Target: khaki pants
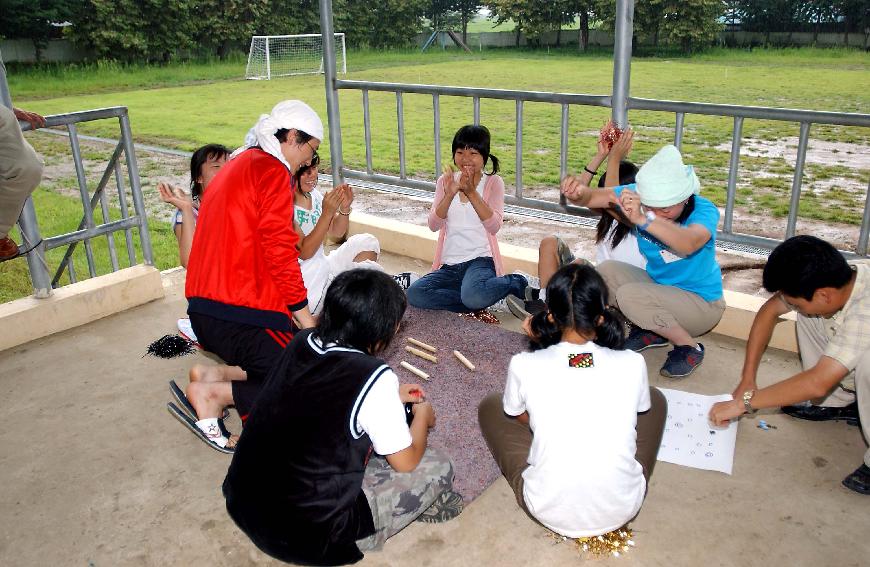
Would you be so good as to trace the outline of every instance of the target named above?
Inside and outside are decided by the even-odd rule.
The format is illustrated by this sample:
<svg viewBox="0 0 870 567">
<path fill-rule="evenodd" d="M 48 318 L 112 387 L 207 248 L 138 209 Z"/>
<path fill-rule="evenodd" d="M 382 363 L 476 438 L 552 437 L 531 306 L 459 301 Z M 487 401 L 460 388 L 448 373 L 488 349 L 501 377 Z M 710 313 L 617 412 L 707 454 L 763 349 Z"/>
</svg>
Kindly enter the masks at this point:
<svg viewBox="0 0 870 567">
<path fill-rule="evenodd" d="M 862 431 L 866 440 L 870 443 L 870 351 L 859 360 L 855 369 L 822 400 L 819 405 L 841 407 L 852 402 L 857 397 L 859 414 Z M 807 370 L 816 365 L 823 354 L 828 341 L 825 331 L 825 320 L 817 317 L 808 317 L 798 314 L 796 328 L 801 361 L 803 369 Z M 870 467 L 870 448 L 865 452 L 864 461 L 866 465 Z"/>
<path fill-rule="evenodd" d="M 504 414 L 502 394 L 491 394 L 481 402 L 478 409 L 479 423 L 484 437 L 497 464 L 514 492 L 518 504 L 533 520 L 537 521 L 529 512 L 524 501 L 522 474 L 528 465 L 528 458 L 531 447 L 533 435 L 529 426 L 521 423 L 516 419 Z M 650 387 L 651 408 L 647 411 L 637 416 L 636 460 L 641 464 L 644 476 L 648 484 L 653 471 L 664 428 L 667 412 L 667 399 L 658 389 Z"/>
<path fill-rule="evenodd" d="M 43 169 L 43 162 L 35 151 L 23 137 L 18 121 L 10 109 L 0 104 L 0 239 L 7 237 L 9 232 L 18 219 L 25 201 L 39 184 Z"/>
<path fill-rule="evenodd" d="M 698 295 L 673 286 L 662 285 L 654 282 L 645 270 L 623 262 L 608 260 L 599 265 L 598 270 L 608 287 L 611 302 L 634 324 L 644 329 L 655 332 L 677 326 L 681 327 L 695 338 L 709 331 L 719 323 L 726 306 L 724 298 L 711 302 L 705 300 Z"/>
</svg>

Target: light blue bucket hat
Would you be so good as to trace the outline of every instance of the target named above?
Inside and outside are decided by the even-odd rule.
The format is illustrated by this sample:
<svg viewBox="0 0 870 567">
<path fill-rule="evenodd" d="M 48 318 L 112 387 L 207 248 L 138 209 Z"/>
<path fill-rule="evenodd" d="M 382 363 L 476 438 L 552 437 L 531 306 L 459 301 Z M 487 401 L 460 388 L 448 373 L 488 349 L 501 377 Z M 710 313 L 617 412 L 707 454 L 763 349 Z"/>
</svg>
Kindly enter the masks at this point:
<svg viewBox="0 0 870 567">
<path fill-rule="evenodd" d="M 693 167 L 684 165 L 680 151 L 673 145 L 667 145 L 662 148 L 640 168 L 636 176 L 637 191 L 640 197 L 642 204 L 650 207 L 661 208 L 669 207 L 689 198 L 692 194 L 700 194 L 700 183 Z"/>
</svg>

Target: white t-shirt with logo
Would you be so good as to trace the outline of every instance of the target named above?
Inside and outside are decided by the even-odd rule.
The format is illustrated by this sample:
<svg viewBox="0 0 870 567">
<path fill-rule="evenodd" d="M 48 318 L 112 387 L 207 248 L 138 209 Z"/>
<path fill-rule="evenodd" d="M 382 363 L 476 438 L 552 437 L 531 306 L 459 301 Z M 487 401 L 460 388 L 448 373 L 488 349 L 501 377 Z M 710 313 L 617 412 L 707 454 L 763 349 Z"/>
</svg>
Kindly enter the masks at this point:
<svg viewBox="0 0 870 567">
<path fill-rule="evenodd" d="M 451 202 L 447 215 L 447 229 L 442 256 L 442 263 L 448 265 L 455 265 L 481 257 L 491 257 L 492 253 L 484 226 L 473 206 L 469 201 L 462 202 L 458 193 Z M 476 192 L 482 197 L 485 184 L 488 177 L 484 172 L 481 177 L 480 181 L 476 188 Z M 453 174 L 458 178 L 461 173 L 457 172 Z"/>
<path fill-rule="evenodd" d="M 558 533 L 571 538 L 599 535 L 621 527 L 640 511 L 646 489 L 642 467 L 636 459 L 636 433 L 637 413 L 650 409 L 649 390 L 646 363 L 641 355 L 631 351 L 616 351 L 588 342 L 582 345 L 564 342 L 542 350 L 517 354 L 511 359 L 503 401 L 505 414 L 516 416 L 528 411 L 534 435 L 528 460 L 529 465 L 524 472 L 524 499 L 529 511 L 544 525 Z M 571 367 L 572 358 L 581 367 Z"/>
</svg>

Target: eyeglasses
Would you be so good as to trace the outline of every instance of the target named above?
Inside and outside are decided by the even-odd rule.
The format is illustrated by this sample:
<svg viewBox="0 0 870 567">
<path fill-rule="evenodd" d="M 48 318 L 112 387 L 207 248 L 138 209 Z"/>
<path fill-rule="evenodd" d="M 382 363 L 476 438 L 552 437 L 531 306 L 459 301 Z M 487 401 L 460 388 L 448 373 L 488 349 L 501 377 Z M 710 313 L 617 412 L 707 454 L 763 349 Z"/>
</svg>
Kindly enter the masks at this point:
<svg viewBox="0 0 870 567">
<path fill-rule="evenodd" d="M 315 158 L 319 157 L 317 150 L 310 144 L 310 140 L 305 142 L 311 150 L 312 152 L 312 160 Z"/>
</svg>

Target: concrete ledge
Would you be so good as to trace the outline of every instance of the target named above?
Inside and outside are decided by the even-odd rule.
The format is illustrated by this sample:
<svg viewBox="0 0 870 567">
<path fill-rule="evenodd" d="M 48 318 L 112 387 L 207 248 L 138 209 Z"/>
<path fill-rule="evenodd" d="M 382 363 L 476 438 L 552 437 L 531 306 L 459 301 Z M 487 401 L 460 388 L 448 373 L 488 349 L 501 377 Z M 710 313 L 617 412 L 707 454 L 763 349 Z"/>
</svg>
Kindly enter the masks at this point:
<svg viewBox="0 0 870 567">
<path fill-rule="evenodd" d="M 163 297 L 164 291 L 160 272 L 152 266 L 138 265 L 109 274 L 86 280 L 56 289 L 49 298 L 41 299 L 30 297 L 20 299 L 0 305 L 0 327 L 5 331 L 0 337 L 0 351 L 65 330 L 70 329 Z"/>
<path fill-rule="evenodd" d="M 383 251 L 417 258 L 432 263 L 437 235 L 424 226 L 420 226 L 360 213 L 353 213 L 350 218 L 349 234 L 370 233 L 377 237 Z M 766 299 L 746 294 L 725 290 L 725 296 L 727 307 L 722 319 L 712 332 L 747 341 L 753 318 Z M 499 244 L 506 271 L 520 270 L 532 274 L 537 274 L 538 251 L 534 249 L 507 244 Z M 770 347 L 797 352 L 794 313 L 788 313 L 776 327 L 770 342 Z"/>
</svg>

